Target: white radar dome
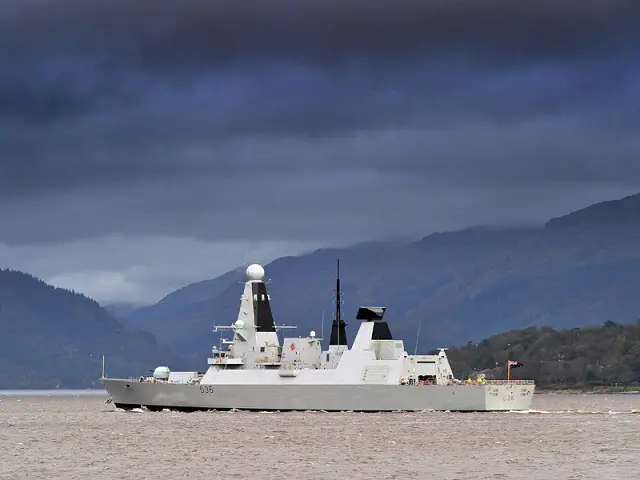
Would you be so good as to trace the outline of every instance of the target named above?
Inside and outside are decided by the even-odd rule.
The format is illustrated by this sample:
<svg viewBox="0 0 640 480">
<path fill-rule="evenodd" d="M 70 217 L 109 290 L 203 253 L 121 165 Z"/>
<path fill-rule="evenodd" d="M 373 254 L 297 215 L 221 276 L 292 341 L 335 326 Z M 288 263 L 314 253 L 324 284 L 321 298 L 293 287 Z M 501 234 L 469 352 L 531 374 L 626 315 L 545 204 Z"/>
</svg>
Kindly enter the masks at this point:
<svg viewBox="0 0 640 480">
<path fill-rule="evenodd" d="M 310 337 L 314 338 L 316 335 L 315 331 L 311 331 L 310 333 Z"/>
<path fill-rule="evenodd" d="M 168 380 L 170 373 L 170 369 L 166 366 L 158 366 L 154 371 L 153 376 L 155 379 L 164 380 Z"/>
<path fill-rule="evenodd" d="M 244 321 L 240 319 L 238 319 L 234 324 L 236 329 L 240 329 L 244 328 Z"/>
<path fill-rule="evenodd" d="M 257 264 L 252 264 L 247 267 L 246 272 L 246 276 L 248 281 L 261 281 L 264 279 L 265 273 L 264 269 L 261 265 Z"/>
</svg>

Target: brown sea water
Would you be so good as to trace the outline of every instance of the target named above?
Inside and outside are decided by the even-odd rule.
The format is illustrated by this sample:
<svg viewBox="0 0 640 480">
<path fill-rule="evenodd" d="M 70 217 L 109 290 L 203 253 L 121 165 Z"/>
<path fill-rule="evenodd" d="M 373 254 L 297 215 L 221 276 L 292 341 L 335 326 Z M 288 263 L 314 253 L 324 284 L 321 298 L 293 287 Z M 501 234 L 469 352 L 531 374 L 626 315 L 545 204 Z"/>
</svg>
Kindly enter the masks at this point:
<svg viewBox="0 0 640 480">
<path fill-rule="evenodd" d="M 0 394 L 0 478 L 9 480 L 32 479 L 181 479 L 185 478 L 228 479 L 415 479 L 640 479 L 640 395 L 536 395 L 532 411 L 524 413 L 383 413 L 377 414 L 304 412 L 292 413 L 206 412 L 191 413 L 134 411 L 124 412 L 105 402 L 106 396 L 41 396 Z"/>
</svg>

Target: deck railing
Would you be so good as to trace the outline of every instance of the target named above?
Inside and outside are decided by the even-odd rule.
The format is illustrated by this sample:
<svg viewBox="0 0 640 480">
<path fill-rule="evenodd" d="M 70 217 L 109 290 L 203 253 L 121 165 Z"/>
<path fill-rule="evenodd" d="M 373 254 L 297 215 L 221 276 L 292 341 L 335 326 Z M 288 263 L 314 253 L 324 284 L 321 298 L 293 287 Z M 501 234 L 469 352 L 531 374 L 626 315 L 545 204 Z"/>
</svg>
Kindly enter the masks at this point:
<svg viewBox="0 0 640 480">
<path fill-rule="evenodd" d="M 491 385 L 506 385 L 504 384 L 520 385 L 524 384 L 525 385 L 531 385 L 535 384 L 534 380 L 484 380 L 480 383 Z"/>
<path fill-rule="evenodd" d="M 456 384 L 461 385 L 469 385 L 473 386 L 484 385 L 535 385 L 535 380 L 487 380 L 485 379 L 480 382 L 476 381 L 469 382 L 457 379 Z M 133 382 L 152 383 L 166 383 L 189 384 L 197 384 L 201 378 L 200 376 L 196 379 L 181 380 L 175 381 L 157 380 L 152 377 L 130 377 L 127 379 Z M 417 383 L 414 385 L 423 386 L 431 386 L 429 385 L 421 385 Z"/>
</svg>

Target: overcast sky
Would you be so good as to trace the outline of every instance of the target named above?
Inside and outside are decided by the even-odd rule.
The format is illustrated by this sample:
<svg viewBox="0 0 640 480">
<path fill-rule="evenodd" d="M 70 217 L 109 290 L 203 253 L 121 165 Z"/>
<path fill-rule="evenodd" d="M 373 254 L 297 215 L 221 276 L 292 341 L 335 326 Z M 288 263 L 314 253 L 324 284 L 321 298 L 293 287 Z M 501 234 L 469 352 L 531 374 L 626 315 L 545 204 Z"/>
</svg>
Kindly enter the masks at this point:
<svg viewBox="0 0 640 480">
<path fill-rule="evenodd" d="M 595 202 L 640 192 L 640 1 L 427 0 L 172 1 L 0 0 L 0 266 L 23 269 L 59 286 L 73 288 L 104 302 L 150 302 L 189 282 L 213 277 L 242 263 L 269 260 L 319 247 L 381 238 L 417 238 L 432 232 L 478 225 L 535 224 Z"/>
</svg>

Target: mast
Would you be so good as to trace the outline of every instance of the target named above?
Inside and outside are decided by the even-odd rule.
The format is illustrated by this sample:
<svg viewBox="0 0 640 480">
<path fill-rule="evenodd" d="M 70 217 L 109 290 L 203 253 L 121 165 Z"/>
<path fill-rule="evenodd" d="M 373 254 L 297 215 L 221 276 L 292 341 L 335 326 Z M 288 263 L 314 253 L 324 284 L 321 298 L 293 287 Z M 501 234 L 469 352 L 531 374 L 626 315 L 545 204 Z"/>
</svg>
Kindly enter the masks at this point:
<svg viewBox="0 0 640 480">
<path fill-rule="evenodd" d="M 414 351 L 414 355 L 417 355 L 419 341 L 420 337 L 421 321 L 421 319 L 419 322 L 416 339 L 415 347 Z"/>
<path fill-rule="evenodd" d="M 339 259 L 338 258 L 337 262 L 336 295 L 335 300 L 336 306 L 334 319 L 332 325 L 330 340 L 330 345 L 347 345 L 346 330 L 346 325 L 341 316 L 341 292 Z"/>
<path fill-rule="evenodd" d="M 336 310 L 335 315 L 336 321 L 340 327 L 341 317 L 341 299 L 340 276 L 340 268 L 339 257 L 337 260 L 336 291 Z M 338 340 L 337 344 L 340 345 L 340 328 L 338 328 Z"/>
</svg>

